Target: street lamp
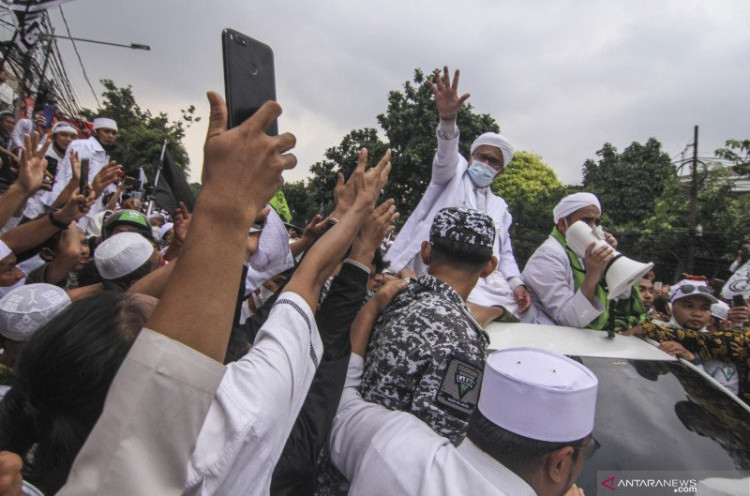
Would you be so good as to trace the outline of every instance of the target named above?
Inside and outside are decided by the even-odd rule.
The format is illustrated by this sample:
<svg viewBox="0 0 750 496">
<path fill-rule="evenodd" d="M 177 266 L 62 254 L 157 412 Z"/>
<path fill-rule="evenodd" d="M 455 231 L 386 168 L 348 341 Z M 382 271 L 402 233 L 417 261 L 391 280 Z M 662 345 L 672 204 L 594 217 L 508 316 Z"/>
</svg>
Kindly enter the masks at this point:
<svg viewBox="0 0 750 496">
<path fill-rule="evenodd" d="M 143 44 L 131 43 L 129 45 L 95 40 L 81 38 L 61 36 L 49 34 L 45 34 L 41 37 L 48 38 L 66 39 L 68 40 L 85 42 L 120 47 L 133 49 L 140 50 L 151 51 L 151 46 Z"/>
</svg>

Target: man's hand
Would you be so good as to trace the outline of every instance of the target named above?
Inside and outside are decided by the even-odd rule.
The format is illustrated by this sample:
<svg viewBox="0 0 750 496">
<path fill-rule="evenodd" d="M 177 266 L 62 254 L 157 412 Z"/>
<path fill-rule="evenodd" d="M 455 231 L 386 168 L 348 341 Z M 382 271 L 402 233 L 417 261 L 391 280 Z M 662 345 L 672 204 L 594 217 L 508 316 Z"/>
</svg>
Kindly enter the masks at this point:
<svg viewBox="0 0 750 496">
<path fill-rule="evenodd" d="M 392 150 L 388 149 L 378 163 L 378 164 L 365 172 L 365 168 L 367 161 L 367 150 L 363 149 L 360 153 L 358 164 L 350 179 L 356 190 L 355 206 L 360 206 L 369 209 L 373 208 L 388 178 L 391 168 L 390 158 Z"/>
<path fill-rule="evenodd" d="M 103 167 L 96 175 L 92 181 L 91 188 L 95 194 L 95 197 L 99 197 L 106 188 L 110 185 L 119 182 L 122 177 L 122 165 L 118 164 L 116 160 L 112 160 Z M 73 151 L 71 154 L 71 164 L 73 163 L 72 156 Z M 79 172 L 80 170 L 80 163 L 79 165 Z"/>
<path fill-rule="evenodd" d="M 426 84 L 435 96 L 435 100 L 439 115 L 441 120 L 452 120 L 456 119 L 458 111 L 463 103 L 471 96 L 467 93 L 459 97 L 458 94 L 458 86 L 460 71 L 456 69 L 453 81 L 451 82 L 447 65 L 443 70 L 443 74 L 442 79 L 438 70 L 434 74 L 435 79 L 435 83 L 428 80 Z"/>
<path fill-rule="evenodd" d="M 514 298 L 518 306 L 518 314 L 524 313 L 530 308 L 531 304 L 531 298 L 525 285 L 521 285 L 516 286 L 513 290 Z"/>
<path fill-rule="evenodd" d="M 738 306 L 729 308 L 728 316 L 728 320 L 730 320 L 734 326 L 739 326 L 746 322 L 750 321 L 750 312 L 748 306 Z"/>
<path fill-rule="evenodd" d="M 343 174 L 340 171 L 337 176 L 337 183 L 334 189 L 333 194 L 335 206 L 334 212 L 330 216 L 336 219 L 340 219 L 353 204 L 356 196 L 356 194 L 352 182 L 345 182 Z"/>
<path fill-rule="evenodd" d="M 21 458 L 16 454 L 9 451 L 2 451 L 0 454 L 0 496 L 22 496 L 22 486 L 23 482 L 21 472 L 23 465 Z"/>
<path fill-rule="evenodd" d="M 186 238 L 192 217 L 191 213 L 188 210 L 184 202 L 180 202 L 178 207 L 173 216 L 173 227 L 174 237 L 173 241 L 181 245 L 183 244 Z"/>
<path fill-rule="evenodd" d="M 682 344 L 676 341 L 665 341 L 660 343 L 659 348 L 663 351 L 673 356 L 680 357 L 692 362 L 695 358 L 694 354 L 686 349 Z"/>
<path fill-rule="evenodd" d="M 17 184 L 28 194 L 31 194 L 39 189 L 42 185 L 47 164 L 47 160 L 44 157 L 50 143 L 48 139 L 41 148 L 37 149 L 39 146 L 39 134 L 34 131 L 33 136 L 25 135 L 25 145 L 22 150 L 18 172 Z"/>
<path fill-rule="evenodd" d="M 242 221 L 249 227 L 257 212 L 261 210 L 283 183 L 281 175 L 283 171 L 295 167 L 298 159 L 288 151 L 296 145 L 296 138 L 290 132 L 276 136 L 268 136 L 265 132 L 273 120 L 281 114 L 281 108 L 278 103 L 270 101 L 265 103 L 254 115 L 235 128 L 227 131 L 227 108 L 222 98 L 216 92 L 209 92 L 208 96 L 211 106 L 208 134 L 204 147 L 203 190 L 200 201 L 213 211 L 218 212 L 228 222 Z M 246 202 L 237 203 L 237 198 L 247 198 Z"/>
<path fill-rule="evenodd" d="M 586 274 L 596 278 L 597 283 L 601 278 L 605 267 L 614 256 L 614 251 L 612 247 L 604 245 L 597 247 L 596 242 L 592 242 L 586 249 L 584 259 Z"/>
<path fill-rule="evenodd" d="M 612 234 L 608 232 L 604 232 L 604 239 L 613 249 L 617 249 L 618 245 L 618 241 L 617 240 Z"/>
<path fill-rule="evenodd" d="M 88 197 L 78 194 L 73 194 L 64 206 L 54 213 L 55 219 L 62 223 L 68 224 L 71 222 L 77 221 L 86 215 L 90 209 L 95 199 L 91 193 Z"/>
<path fill-rule="evenodd" d="M 382 286 L 378 289 L 376 293 L 360 311 L 351 327 L 350 336 L 352 352 L 364 358 L 366 352 L 373 323 L 378 314 L 382 313 L 396 295 L 409 285 L 405 280 L 393 278 L 389 280 Z"/>
<path fill-rule="evenodd" d="M 399 217 L 399 213 L 396 211 L 394 199 L 388 199 L 376 208 L 373 211 L 368 221 L 363 224 L 354 241 L 350 258 L 365 264 L 371 264 L 375 252 L 386 235 L 395 229 L 393 222 Z"/>
</svg>

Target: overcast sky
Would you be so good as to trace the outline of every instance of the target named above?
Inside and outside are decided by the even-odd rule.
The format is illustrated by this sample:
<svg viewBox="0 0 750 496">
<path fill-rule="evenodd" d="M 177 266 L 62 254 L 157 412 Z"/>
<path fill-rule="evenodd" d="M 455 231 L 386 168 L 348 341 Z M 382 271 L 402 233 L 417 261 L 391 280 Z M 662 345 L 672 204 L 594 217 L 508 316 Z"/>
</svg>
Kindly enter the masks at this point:
<svg viewBox="0 0 750 496">
<path fill-rule="evenodd" d="M 82 43 L 77 45 L 97 94 L 103 89 L 97 80 L 108 77 L 121 86 L 131 84 L 140 106 L 178 118 L 180 109 L 194 104 L 203 120 L 188 132 L 187 140 L 192 180 L 200 178 L 202 144 L 208 110 L 204 92 L 209 89 L 223 91 L 220 32 L 228 26 L 269 44 L 275 52 L 277 95 L 284 111 L 279 128 L 296 133 L 298 167 L 286 176 L 288 181 L 306 177 L 309 165 L 321 159 L 326 148 L 338 144 L 345 133 L 354 128 L 377 127 L 376 115 L 386 109 L 388 90 L 399 89 L 417 67 L 429 70 L 444 65 L 462 70 L 461 90 L 472 93 L 470 101 L 478 112 L 492 114 L 516 148 L 538 153 L 568 185 L 581 182 L 581 165 L 608 141 L 621 150 L 632 142 L 655 137 L 675 159 L 692 139 L 693 125 L 700 125 L 699 154 L 709 156 L 729 138 L 750 138 L 750 3 L 746 0 L 661 0 L 643 1 L 545 0 L 383 1 L 335 0 L 258 2 L 243 0 L 74 0 L 63 5 L 73 36 L 125 43 L 135 42 L 151 45 L 150 53 Z M 68 41 L 58 42 L 75 89 L 83 105 L 96 107 Z M 64 27 L 56 7 L 49 12 L 57 34 L 64 34 Z"/>
</svg>

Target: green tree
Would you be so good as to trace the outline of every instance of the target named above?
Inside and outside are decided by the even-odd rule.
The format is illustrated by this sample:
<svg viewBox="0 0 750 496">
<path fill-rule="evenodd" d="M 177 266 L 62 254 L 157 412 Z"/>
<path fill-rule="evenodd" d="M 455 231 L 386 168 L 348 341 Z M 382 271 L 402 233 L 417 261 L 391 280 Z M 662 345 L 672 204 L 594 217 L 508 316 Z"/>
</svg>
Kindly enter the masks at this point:
<svg viewBox="0 0 750 496">
<path fill-rule="evenodd" d="M 662 151 L 660 142 L 654 138 L 650 138 L 645 144 L 634 142 L 620 154 L 613 145 L 607 143 L 596 153 L 599 157 L 598 161 L 587 159 L 583 166 L 583 182 L 584 190 L 596 194 L 602 204 L 605 219 L 610 224 L 621 228 L 635 226 L 653 214 L 656 200 L 661 196 L 668 181 L 676 176 L 676 172 L 667 153 Z"/>
<path fill-rule="evenodd" d="M 105 79 L 101 81 L 105 88 L 102 106 L 96 110 L 82 109 L 82 115 L 90 120 L 99 115 L 110 117 L 118 123 L 119 133 L 117 146 L 111 155 L 119 160 L 130 172 L 143 167 L 148 177 L 153 180 L 155 169 L 159 164 L 163 145 L 165 139 L 176 164 L 187 174 L 189 161 L 186 149 L 182 143 L 185 133 L 185 129 L 195 122 L 200 122 L 200 117 L 195 116 L 195 107 L 191 105 L 182 111 L 180 120 L 170 121 L 166 113 L 153 114 L 149 109 L 143 109 L 135 100 L 131 86 L 117 87 L 113 81 Z"/>
<path fill-rule="evenodd" d="M 733 165 L 734 171 L 739 174 L 744 175 L 750 174 L 750 140 L 742 140 L 730 139 L 725 142 L 725 148 L 716 149 L 715 153 L 717 157 L 730 161 Z"/>
<path fill-rule="evenodd" d="M 697 224 L 701 226 L 700 234 L 696 239 L 694 273 L 711 277 L 727 275 L 726 269 L 736 255 L 737 248 L 750 229 L 750 218 L 746 215 L 750 208 L 750 197 L 746 195 L 733 195 L 732 190 L 731 173 L 726 167 L 712 166 L 703 171 L 699 178 L 699 190 L 697 200 Z M 663 194 L 655 204 L 654 214 L 644 221 L 632 250 L 642 261 L 653 260 L 662 271 L 659 275 L 667 280 L 676 280 L 685 269 L 689 240 L 689 182 L 675 177 L 668 181 Z"/>
<path fill-rule="evenodd" d="M 566 192 L 553 170 L 543 162 L 541 156 L 525 151 L 517 151 L 503 174 L 492 183 L 492 190 L 507 202 L 513 217 L 513 223 L 510 230 L 514 253 L 518 265 L 521 269 L 533 252 L 548 236 L 552 227 L 552 210 L 554 206 Z"/>
</svg>

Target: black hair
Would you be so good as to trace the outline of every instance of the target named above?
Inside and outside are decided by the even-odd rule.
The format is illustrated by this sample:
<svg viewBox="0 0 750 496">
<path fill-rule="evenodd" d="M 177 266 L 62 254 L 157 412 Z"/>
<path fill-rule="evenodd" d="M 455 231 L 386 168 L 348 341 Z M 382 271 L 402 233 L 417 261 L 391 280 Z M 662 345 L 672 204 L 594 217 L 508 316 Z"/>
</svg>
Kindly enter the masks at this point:
<svg viewBox="0 0 750 496">
<path fill-rule="evenodd" d="M 492 248 L 442 239 L 435 239 L 430 243 L 432 244 L 431 257 L 431 263 L 445 263 L 471 273 L 480 272 L 492 257 Z"/>
<path fill-rule="evenodd" d="M 511 432 L 495 424 L 484 416 L 477 407 L 468 421 L 467 438 L 483 451 L 518 475 L 528 474 L 538 467 L 544 455 L 567 446 L 581 446 L 585 438 L 579 440 L 563 443 L 548 442 L 531 439 Z M 575 450 L 572 456 L 575 461 L 579 455 L 579 450 Z"/>
<path fill-rule="evenodd" d="M 54 494 L 62 487 L 75 458 L 100 415 L 110 385 L 139 331 L 148 318 L 148 311 L 141 306 L 132 303 L 132 295 L 113 292 L 103 292 L 74 303 L 65 311 L 34 334 L 21 353 L 15 369 L 17 381 L 0 403 L 0 449 L 18 453 L 24 461 L 23 477 L 47 494 Z"/>
<path fill-rule="evenodd" d="M 652 304 L 655 310 L 665 315 L 670 315 L 667 305 L 669 301 L 666 296 L 659 295 L 654 297 Z"/>
<path fill-rule="evenodd" d="M 384 270 L 390 266 L 390 262 L 385 260 L 384 260 L 382 251 L 379 247 L 375 249 L 373 260 L 373 264 L 375 268 L 375 274 L 381 274 Z"/>
<path fill-rule="evenodd" d="M 118 278 L 109 280 L 102 278 L 103 285 L 105 290 L 121 291 L 125 291 L 135 282 L 152 272 L 153 268 L 150 258 L 138 268 L 127 274 Z"/>
</svg>

